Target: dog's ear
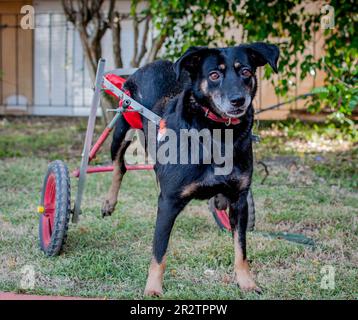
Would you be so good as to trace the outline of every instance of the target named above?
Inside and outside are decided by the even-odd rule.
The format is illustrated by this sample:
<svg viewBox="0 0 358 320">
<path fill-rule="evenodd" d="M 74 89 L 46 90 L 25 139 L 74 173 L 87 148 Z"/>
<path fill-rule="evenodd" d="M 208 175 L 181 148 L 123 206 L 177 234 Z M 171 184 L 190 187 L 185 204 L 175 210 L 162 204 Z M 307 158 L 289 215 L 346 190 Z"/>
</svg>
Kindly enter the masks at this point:
<svg viewBox="0 0 358 320">
<path fill-rule="evenodd" d="M 270 44 L 262 42 L 257 42 L 250 44 L 246 45 L 246 48 L 248 52 L 249 58 L 255 66 L 256 67 L 264 66 L 267 63 L 271 66 L 275 73 L 279 72 L 278 71 L 277 64 L 279 56 L 279 48 L 275 45 Z"/>
<path fill-rule="evenodd" d="M 173 66 L 178 81 L 183 70 L 186 70 L 191 75 L 195 73 L 200 65 L 200 61 L 201 62 L 203 57 L 207 54 L 210 49 L 206 47 L 193 47 L 195 46 L 191 47 L 175 62 Z"/>
</svg>

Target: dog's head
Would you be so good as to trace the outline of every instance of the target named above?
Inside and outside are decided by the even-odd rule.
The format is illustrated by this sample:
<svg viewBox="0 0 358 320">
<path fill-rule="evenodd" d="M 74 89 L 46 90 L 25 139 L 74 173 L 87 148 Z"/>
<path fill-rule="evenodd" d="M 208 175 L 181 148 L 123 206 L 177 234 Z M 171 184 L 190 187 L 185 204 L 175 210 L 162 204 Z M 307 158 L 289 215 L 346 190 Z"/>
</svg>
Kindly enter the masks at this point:
<svg viewBox="0 0 358 320">
<path fill-rule="evenodd" d="M 279 50 L 277 46 L 260 42 L 250 44 L 245 44 L 234 47 L 216 49 L 212 49 L 205 47 L 192 47 L 187 50 L 182 57 L 177 60 L 173 66 L 178 78 L 184 70 L 188 72 L 190 76 L 194 95 L 197 100 L 219 115 L 226 117 L 230 117 L 237 118 L 245 114 L 255 95 L 257 87 L 257 80 L 255 74 L 257 68 L 268 63 L 277 74 L 277 63 L 279 55 Z"/>
</svg>

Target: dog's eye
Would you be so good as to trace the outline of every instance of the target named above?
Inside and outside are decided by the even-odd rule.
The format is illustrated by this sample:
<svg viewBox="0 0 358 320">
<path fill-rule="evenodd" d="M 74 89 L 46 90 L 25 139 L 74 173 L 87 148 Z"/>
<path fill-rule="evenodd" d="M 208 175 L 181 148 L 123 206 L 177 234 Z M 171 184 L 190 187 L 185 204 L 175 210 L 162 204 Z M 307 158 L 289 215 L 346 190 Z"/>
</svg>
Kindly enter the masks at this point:
<svg viewBox="0 0 358 320">
<path fill-rule="evenodd" d="M 245 77 L 250 77 L 252 74 L 250 70 L 246 68 L 245 68 L 241 70 L 241 75 Z"/>
<path fill-rule="evenodd" d="M 217 72 L 216 71 L 212 72 L 209 74 L 209 76 L 210 80 L 215 81 L 219 79 L 221 75 Z"/>
</svg>

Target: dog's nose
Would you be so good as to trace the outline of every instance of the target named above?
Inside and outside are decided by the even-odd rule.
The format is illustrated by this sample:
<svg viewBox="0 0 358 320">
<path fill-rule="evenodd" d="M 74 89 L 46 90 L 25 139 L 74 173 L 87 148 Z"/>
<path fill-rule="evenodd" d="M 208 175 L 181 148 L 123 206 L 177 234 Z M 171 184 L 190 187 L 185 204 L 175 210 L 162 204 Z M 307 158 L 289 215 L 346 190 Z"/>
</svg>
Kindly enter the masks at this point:
<svg viewBox="0 0 358 320">
<path fill-rule="evenodd" d="M 230 102 L 232 106 L 237 107 L 238 107 L 242 106 L 245 102 L 245 98 L 238 95 L 237 95 L 230 97 Z"/>
</svg>

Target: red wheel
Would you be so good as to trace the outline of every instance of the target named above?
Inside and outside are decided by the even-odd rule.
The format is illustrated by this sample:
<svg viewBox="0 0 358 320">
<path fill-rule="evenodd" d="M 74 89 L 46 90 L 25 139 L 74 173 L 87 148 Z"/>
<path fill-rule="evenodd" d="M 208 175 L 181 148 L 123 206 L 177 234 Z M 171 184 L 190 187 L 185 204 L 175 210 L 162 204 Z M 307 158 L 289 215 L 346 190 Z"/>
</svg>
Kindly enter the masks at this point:
<svg viewBox="0 0 358 320">
<path fill-rule="evenodd" d="M 209 209 L 213 216 L 218 226 L 221 230 L 224 230 L 231 231 L 231 227 L 229 217 L 229 210 L 228 208 L 224 209 L 220 209 L 216 207 L 215 201 L 215 197 L 214 197 L 209 200 Z M 255 222 L 255 209 L 254 202 L 251 190 L 250 190 L 247 197 L 248 205 L 248 224 L 247 229 L 248 231 L 252 231 L 254 230 Z"/>
<path fill-rule="evenodd" d="M 48 178 L 46 184 L 45 188 L 44 203 L 44 212 L 41 217 L 42 233 L 43 240 L 45 247 L 49 247 L 48 246 L 50 242 L 54 223 L 54 215 L 56 203 L 56 182 L 55 177 L 53 173 L 51 173 Z"/>
<path fill-rule="evenodd" d="M 47 173 L 45 177 L 42 191 L 41 202 L 39 207 L 39 211 L 41 214 L 39 221 L 39 230 L 40 246 L 47 256 L 54 256 L 60 253 L 66 240 L 69 220 L 70 216 L 70 181 L 67 166 L 61 161 L 57 160 L 49 164 Z"/>
</svg>

